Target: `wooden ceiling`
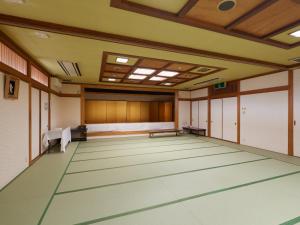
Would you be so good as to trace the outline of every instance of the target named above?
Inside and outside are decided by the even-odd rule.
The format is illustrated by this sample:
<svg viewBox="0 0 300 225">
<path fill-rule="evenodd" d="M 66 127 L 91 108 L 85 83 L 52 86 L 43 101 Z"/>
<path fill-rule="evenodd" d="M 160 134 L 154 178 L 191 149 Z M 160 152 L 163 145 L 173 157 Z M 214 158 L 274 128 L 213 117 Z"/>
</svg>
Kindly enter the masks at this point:
<svg viewBox="0 0 300 225">
<path fill-rule="evenodd" d="M 140 0 L 111 0 L 111 6 L 118 8 L 168 20 L 188 25 L 218 32 L 250 40 L 285 49 L 289 49 L 300 46 L 300 41 L 297 40 L 291 44 L 288 41 L 272 39 L 272 37 L 285 32 L 300 25 L 300 0 L 295 0 L 231 0 L 237 2 L 233 8 L 227 11 L 219 11 L 218 6 L 223 0 L 186 0 L 186 4 L 176 13 L 168 11 L 164 5 L 156 4 L 155 9 L 153 6 L 145 5 L 144 1 Z"/>
<path fill-rule="evenodd" d="M 127 55 L 117 53 L 103 52 L 99 82 L 119 83 L 132 84 L 148 85 L 161 86 L 167 86 L 172 87 L 182 83 L 187 82 L 194 79 L 213 74 L 225 69 L 225 68 L 216 67 L 201 65 L 185 63 L 173 61 L 141 57 L 137 56 Z M 150 74 L 146 75 L 137 71 L 137 69 L 142 69 L 153 70 Z M 170 72 L 175 74 L 171 76 L 167 76 L 160 73 L 162 72 Z M 119 58 L 125 59 L 128 61 L 123 63 L 117 62 L 118 57 Z M 133 78 L 137 75 L 138 76 L 142 76 L 141 79 Z M 131 64 L 134 60 L 135 64 Z"/>
</svg>

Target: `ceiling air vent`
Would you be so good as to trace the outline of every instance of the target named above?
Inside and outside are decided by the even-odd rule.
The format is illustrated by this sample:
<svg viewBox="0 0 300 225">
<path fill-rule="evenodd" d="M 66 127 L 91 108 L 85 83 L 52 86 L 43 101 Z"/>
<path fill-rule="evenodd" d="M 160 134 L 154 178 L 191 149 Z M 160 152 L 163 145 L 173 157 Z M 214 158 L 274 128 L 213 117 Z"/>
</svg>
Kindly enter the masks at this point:
<svg viewBox="0 0 300 225">
<path fill-rule="evenodd" d="M 76 63 L 65 61 L 59 60 L 57 61 L 59 65 L 68 77 L 69 76 L 81 76 L 81 74 L 80 70 L 78 66 L 78 63 Z"/>
<path fill-rule="evenodd" d="M 295 62 L 300 63 L 300 57 L 298 57 L 290 59 L 290 61 L 294 61 Z"/>
</svg>

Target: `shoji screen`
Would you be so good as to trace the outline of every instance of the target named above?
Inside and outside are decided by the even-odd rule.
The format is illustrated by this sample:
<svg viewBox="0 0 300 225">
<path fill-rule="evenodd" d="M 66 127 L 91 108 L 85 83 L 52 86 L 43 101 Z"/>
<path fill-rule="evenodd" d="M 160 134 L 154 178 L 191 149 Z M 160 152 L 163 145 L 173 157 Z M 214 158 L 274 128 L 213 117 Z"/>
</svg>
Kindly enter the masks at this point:
<svg viewBox="0 0 300 225">
<path fill-rule="evenodd" d="M 231 97 L 233 98 L 224 98 L 223 101 L 223 139 L 226 140 L 234 142 L 238 141 L 237 140 L 237 98 L 235 97 Z"/>
<path fill-rule="evenodd" d="M 40 139 L 39 141 L 40 135 L 39 124 L 40 119 L 39 110 L 40 105 L 39 100 L 39 90 L 34 88 L 32 88 L 31 99 L 31 106 L 32 104 L 31 113 L 31 118 L 32 116 L 31 123 L 32 130 L 31 139 L 31 159 L 35 159 L 38 155 L 39 157 L 39 153 Z"/>
<path fill-rule="evenodd" d="M 206 129 L 207 131 L 208 127 L 208 100 L 202 100 L 200 101 L 199 102 L 199 128 Z"/>
<path fill-rule="evenodd" d="M 300 69 L 294 71 L 294 119 L 295 123 L 294 128 L 294 155 L 300 157 Z"/>
<path fill-rule="evenodd" d="M 222 139 L 223 135 L 222 122 L 222 116 L 223 118 L 222 111 L 222 99 L 215 99 L 211 100 L 211 137 Z"/>
<path fill-rule="evenodd" d="M 197 127 L 198 129 L 199 125 L 199 111 L 198 113 L 199 107 L 199 101 L 192 101 L 192 124 L 190 124 L 194 127 Z"/>
<path fill-rule="evenodd" d="M 241 144 L 247 145 L 251 146 L 270 150 L 286 154 L 288 153 L 288 91 L 281 91 L 279 92 L 274 92 L 241 96 L 241 128 L 240 132 L 241 138 Z"/>
</svg>

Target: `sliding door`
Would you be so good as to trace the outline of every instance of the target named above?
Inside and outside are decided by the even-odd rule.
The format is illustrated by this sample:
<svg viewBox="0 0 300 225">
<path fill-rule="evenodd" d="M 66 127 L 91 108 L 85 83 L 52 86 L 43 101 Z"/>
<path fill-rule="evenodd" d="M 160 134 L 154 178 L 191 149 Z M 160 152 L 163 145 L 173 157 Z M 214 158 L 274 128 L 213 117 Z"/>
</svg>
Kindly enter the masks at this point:
<svg viewBox="0 0 300 225">
<path fill-rule="evenodd" d="M 32 160 L 39 156 L 40 150 L 40 95 L 39 97 L 40 93 L 39 89 L 33 88 L 31 90 L 31 158 Z"/>
<path fill-rule="evenodd" d="M 208 100 L 202 100 L 200 101 L 199 102 L 199 128 L 206 129 L 207 131 L 208 127 Z"/>
<path fill-rule="evenodd" d="M 223 139 L 226 140 L 234 142 L 237 142 L 237 98 L 235 97 L 231 97 L 233 98 L 224 98 L 223 101 Z"/>
<path fill-rule="evenodd" d="M 295 70 L 294 73 L 294 155 L 300 157 L 300 70 Z"/>
<path fill-rule="evenodd" d="M 178 106 L 179 104 L 178 108 L 179 112 L 179 129 L 180 129 L 185 126 L 189 126 L 190 124 L 190 102 L 188 101 L 179 101 Z"/>
<path fill-rule="evenodd" d="M 215 99 L 211 100 L 211 137 L 222 139 L 223 136 L 222 131 L 223 133 L 222 124 L 222 109 L 223 111 L 222 104 L 222 99 Z"/>
<path fill-rule="evenodd" d="M 197 127 L 198 129 L 199 125 L 199 114 L 198 109 L 199 111 L 199 105 L 198 107 L 199 102 L 197 101 L 192 101 L 192 125 L 191 123 L 192 127 Z"/>
<path fill-rule="evenodd" d="M 41 144 L 45 133 L 48 131 L 48 116 L 49 104 L 48 93 L 41 91 L 41 125 Z M 44 145 L 42 144 L 41 145 L 41 153 L 43 153 L 46 149 Z"/>
</svg>

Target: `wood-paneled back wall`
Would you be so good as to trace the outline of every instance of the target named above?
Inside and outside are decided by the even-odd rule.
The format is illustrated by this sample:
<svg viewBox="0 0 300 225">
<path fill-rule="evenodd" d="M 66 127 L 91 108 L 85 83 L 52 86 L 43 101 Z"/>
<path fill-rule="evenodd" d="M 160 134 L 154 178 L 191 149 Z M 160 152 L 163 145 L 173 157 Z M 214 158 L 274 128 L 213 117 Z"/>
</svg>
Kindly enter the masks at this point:
<svg viewBox="0 0 300 225">
<path fill-rule="evenodd" d="M 85 123 L 89 124 L 96 123 L 121 123 L 144 122 L 169 122 L 174 121 L 173 102 L 153 102 L 131 101 L 115 101 L 93 100 L 86 100 L 85 105 Z"/>
</svg>

